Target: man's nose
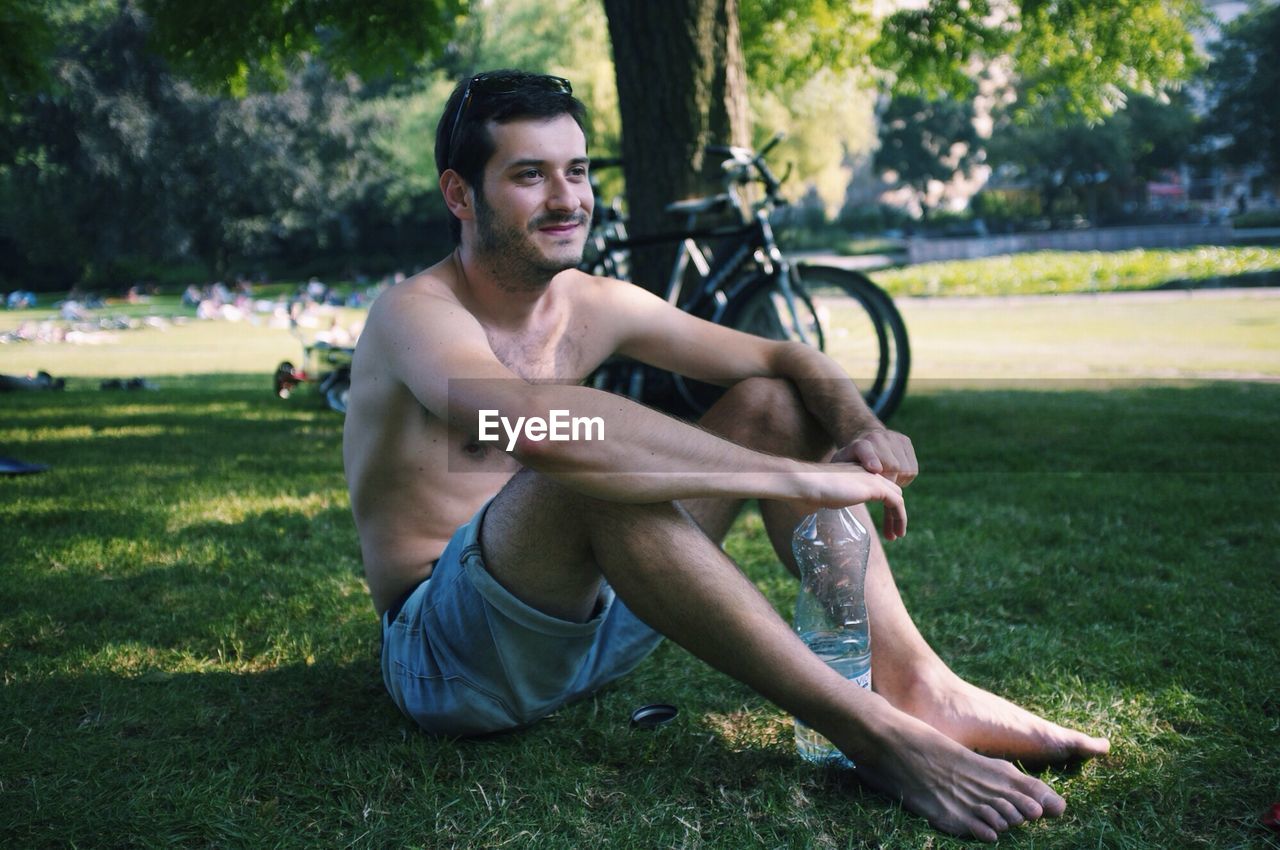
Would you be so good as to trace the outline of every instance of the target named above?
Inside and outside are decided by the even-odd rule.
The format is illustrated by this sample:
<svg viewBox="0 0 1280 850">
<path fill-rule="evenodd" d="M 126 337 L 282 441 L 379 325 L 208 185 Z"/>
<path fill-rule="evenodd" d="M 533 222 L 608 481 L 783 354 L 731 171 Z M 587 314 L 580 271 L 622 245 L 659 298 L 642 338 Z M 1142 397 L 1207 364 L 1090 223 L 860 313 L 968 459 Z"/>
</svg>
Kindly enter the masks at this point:
<svg viewBox="0 0 1280 850">
<path fill-rule="evenodd" d="M 547 201 L 548 208 L 560 211 L 572 212 L 583 206 L 583 202 L 577 191 L 577 187 L 563 175 L 557 175 L 550 180 L 550 192 Z"/>
</svg>

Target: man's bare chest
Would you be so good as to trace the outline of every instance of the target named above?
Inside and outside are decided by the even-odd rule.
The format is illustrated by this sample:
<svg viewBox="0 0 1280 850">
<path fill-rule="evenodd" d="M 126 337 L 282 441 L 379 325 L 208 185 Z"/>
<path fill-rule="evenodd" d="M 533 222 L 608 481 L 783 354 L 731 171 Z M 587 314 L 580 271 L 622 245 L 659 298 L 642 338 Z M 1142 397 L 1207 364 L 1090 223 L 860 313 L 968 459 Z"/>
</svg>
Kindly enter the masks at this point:
<svg viewBox="0 0 1280 850">
<path fill-rule="evenodd" d="M 593 366 L 585 362 L 585 349 L 581 335 L 573 333 L 569 321 L 560 321 L 553 324 L 516 333 L 486 331 L 491 349 L 500 362 L 521 378 L 528 381 L 578 382 Z"/>
</svg>

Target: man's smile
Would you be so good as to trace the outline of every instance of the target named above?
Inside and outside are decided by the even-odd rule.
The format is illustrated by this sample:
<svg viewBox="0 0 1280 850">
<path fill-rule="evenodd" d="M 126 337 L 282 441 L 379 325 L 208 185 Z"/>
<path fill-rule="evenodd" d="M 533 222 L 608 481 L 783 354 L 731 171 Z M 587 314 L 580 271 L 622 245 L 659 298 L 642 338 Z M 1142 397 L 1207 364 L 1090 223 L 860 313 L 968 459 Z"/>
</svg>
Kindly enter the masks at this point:
<svg viewBox="0 0 1280 850">
<path fill-rule="evenodd" d="M 546 234 L 559 237 L 571 235 L 581 227 L 586 225 L 585 216 L 575 216 L 566 220 L 547 221 L 543 219 L 536 220 L 533 224 L 533 229 Z"/>
</svg>

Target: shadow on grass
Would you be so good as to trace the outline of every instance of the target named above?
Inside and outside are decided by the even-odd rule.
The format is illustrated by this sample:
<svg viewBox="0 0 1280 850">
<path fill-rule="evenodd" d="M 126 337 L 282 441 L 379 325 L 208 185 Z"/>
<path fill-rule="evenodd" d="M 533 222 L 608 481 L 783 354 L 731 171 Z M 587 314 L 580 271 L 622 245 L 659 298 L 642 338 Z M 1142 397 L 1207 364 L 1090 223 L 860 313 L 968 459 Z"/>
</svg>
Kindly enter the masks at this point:
<svg viewBox="0 0 1280 850">
<path fill-rule="evenodd" d="M 1153 291 L 1242 288 L 1256 288 L 1280 286 L 1280 270 L 1261 271 L 1202 278 L 1168 280 L 1149 288 Z"/>
<path fill-rule="evenodd" d="M 787 750 L 735 752 L 694 725 L 677 725 L 656 733 L 628 731 L 613 705 L 630 697 L 611 688 L 524 731 L 476 741 L 456 741 L 426 736 L 400 717 L 385 696 L 374 663 L 315 663 L 254 672 L 148 673 L 133 677 L 89 673 L 22 679 L 3 690 L 6 781 L 0 787 L 0 836 L 19 847 L 155 844 L 330 846 L 363 836 L 365 846 L 494 846 L 530 827 L 533 834 L 564 830 L 562 837 L 541 846 L 576 846 L 600 822 L 623 825 L 643 819 L 683 833 L 679 822 L 694 806 L 723 806 L 727 797 L 744 796 L 790 772 L 804 773 Z M 813 776 L 817 798 L 848 802 L 851 791 Z"/>
<path fill-rule="evenodd" d="M 361 583 L 349 511 L 338 507 L 309 512 L 273 510 L 250 514 L 238 522 L 196 523 L 178 529 L 160 519 L 123 521 L 130 513 L 109 511 L 81 513 L 59 509 L 35 515 L 27 530 L 31 533 L 50 532 L 57 543 L 16 555 L 32 566 L 0 596 L 11 603 L 8 628 L 14 661 L 31 656 L 92 658 L 101 654 L 110 663 L 120 646 L 142 646 L 149 653 L 178 653 L 190 659 L 233 662 L 257 656 L 290 657 L 301 651 L 320 654 L 326 636 L 332 641 L 333 624 L 346 624 L 345 640 L 357 639 L 359 625 L 376 636 L 376 623 Z M 148 536 L 154 528 L 158 545 L 139 543 L 132 535 Z"/>
</svg>

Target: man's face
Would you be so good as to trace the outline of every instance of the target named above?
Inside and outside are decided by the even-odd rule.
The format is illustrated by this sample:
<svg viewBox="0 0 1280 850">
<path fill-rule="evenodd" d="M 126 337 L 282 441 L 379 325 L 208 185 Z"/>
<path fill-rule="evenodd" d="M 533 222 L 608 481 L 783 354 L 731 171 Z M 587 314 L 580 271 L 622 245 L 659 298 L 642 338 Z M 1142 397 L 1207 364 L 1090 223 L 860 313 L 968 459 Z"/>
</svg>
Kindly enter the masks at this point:
<svg viewBox="0 0 1280 850">
<path fill-rule="evenodd" d="M 527 279 L 549 278 L 581 262 L 593 206 L 593 195 L 588 179 L 585 136 L 571 116 L 564 115 L 545 121 L 524 120 L 490 125 L 495 151 L 485 168 L 482 188 L 475 197 L 476 252 L 508 273 L 511 285 L 519 287 Z"/>
</svg>

